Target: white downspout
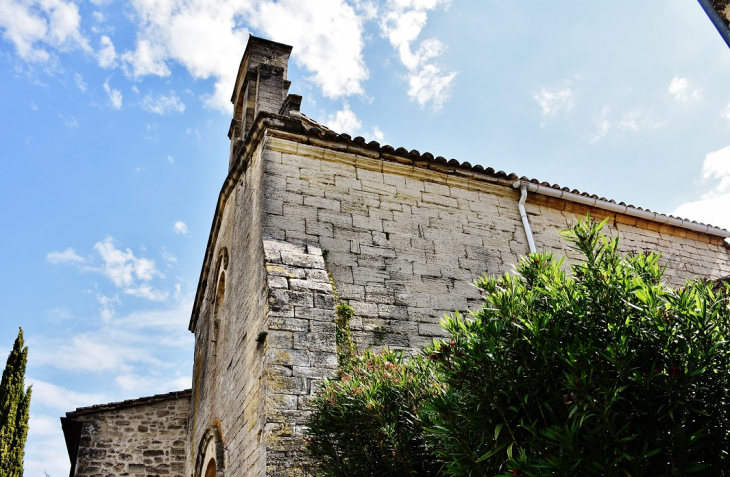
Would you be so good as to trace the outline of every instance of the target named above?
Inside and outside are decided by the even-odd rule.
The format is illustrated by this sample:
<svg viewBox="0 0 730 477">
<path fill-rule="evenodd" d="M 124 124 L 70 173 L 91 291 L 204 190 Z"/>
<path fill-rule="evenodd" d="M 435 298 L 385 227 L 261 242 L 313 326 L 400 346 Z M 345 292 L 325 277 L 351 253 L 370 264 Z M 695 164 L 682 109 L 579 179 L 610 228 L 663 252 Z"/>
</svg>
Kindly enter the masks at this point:
<svg viewBox="0 0 730 477">
<path fill-rule="evenodd" d="M 533 237 L 524 205 L 527 197 L 527 187 L 525 184 L 521 184 L 520 191 L 521 189 L 521 196 L 518 205 L 519 210 L 524 228 L 528 243 L 529 247 L 530 253 L 535 253 L 536 249 Z"/>
</svg>

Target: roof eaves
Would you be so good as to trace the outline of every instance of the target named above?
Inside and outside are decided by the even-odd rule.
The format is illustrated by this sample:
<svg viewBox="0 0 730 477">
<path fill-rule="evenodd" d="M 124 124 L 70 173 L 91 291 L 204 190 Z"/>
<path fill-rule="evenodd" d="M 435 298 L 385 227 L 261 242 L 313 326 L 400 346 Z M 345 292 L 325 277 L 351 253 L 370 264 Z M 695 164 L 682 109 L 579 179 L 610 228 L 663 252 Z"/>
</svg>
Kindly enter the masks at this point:
<svg viewBox="0 0 730 477">
<path fill-rule="evenodd" d="M 80 407 L 73 411 L 65 413 L 67 419 L 85 415 L 92 414 L 126 408 L 170 400 L 178 400 L 192 397 L 192 388 L 179 391 L 175 391 L 167 393 L 110 403 L 93 405 L 86 407 Z"/>
</svg>

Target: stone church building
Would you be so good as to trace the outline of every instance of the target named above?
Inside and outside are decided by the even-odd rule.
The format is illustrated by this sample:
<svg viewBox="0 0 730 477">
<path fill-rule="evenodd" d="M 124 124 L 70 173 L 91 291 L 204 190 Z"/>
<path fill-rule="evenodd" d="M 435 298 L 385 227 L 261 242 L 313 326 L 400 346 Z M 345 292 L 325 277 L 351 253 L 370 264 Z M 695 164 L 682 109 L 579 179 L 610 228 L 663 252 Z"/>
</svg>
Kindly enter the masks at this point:
<svg viewBox="0 0 730 477">
<path fill-rule="evenodd" d="M 360 349 L 390 347 L 415 352 L 443 332 L 438 324 L 444 313 L 481 307 L 480 295 L 471 283 L 480 275 L 508 272 L 519 257 L 537 249 L 577 258 L 556 233 L 587 214 L 600 219 L 608 217 L 607 233 L 620 234 L 623 250 L 662 252 L 668 281 L 676 286 L 692 276 L 716 279 L 730 275 L 729 232 L 494 169 L 338 134 L 300 113 L 301 96 L 288 94 L 287 65 L 292 47 L 251 36 L 240 65 L 232 99 L 229 169 L 217 202 L 189 327 L 196 337 L 192 389 L 160 395 L 78 409 L 61 418 L 71 464 L 71 476 L 175 476 L 196 477 L 309 475 L 302 450 L 309 400 L 318 380 L 336 372 L 334 283 L 339 299 L 348 302 L 357 312 L 350 325 Z"/>
</svg>

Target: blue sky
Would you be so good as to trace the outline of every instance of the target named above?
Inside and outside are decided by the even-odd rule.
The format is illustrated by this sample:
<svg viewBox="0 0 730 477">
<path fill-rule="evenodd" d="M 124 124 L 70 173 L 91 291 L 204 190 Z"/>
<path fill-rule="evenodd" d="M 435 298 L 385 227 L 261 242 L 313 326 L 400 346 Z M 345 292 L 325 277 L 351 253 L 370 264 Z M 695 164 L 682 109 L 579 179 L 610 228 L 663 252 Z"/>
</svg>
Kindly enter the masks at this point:
<svg viewBox="0 0 730 477">
<path fill-rule="evenodd" d="M 293 45 L 291 92 L 303 95 L 302 112 L 338 131 L 545 180 L 654 210 L 730 227 L 730 52 L 695 0 L 664 0 L 596 2 L 483 0 L 216 0 L 0 0 L 0 112 L 0 225 L 0 297 L 4 306 L 0 329 L 0 352 L 6 357 L 19 326 L 23 327 L 30 350 L 27 376 L 34 389 L 25 475 L 62 477 L 69 469 L 58 417 L 76 407 L 189 387 L 193 340 L 187 325 L 217 195 L 227 170 L 231 87 L 249 33 Z"/>
</svg>

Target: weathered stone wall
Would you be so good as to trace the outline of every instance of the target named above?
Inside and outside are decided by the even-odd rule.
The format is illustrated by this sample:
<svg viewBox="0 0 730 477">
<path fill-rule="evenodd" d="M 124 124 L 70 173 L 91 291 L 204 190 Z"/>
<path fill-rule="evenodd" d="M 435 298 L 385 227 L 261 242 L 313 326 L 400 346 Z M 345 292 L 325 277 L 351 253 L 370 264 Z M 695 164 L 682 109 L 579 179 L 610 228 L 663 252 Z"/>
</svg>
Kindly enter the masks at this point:
<svg viewBox="0 0 730 477">
<path fill-rule="evenodd" d="M 252 156 L 245 172 L 224 206 L 216 243 L 205 295 L 195 326 L 196 345 L 193 382 L 193 405 L 191 409 L 188 444 L 187 475 L 193 475 L 197 472 L 208 429 L 213 425 L 220 430 L 225 461 L 216 464 L 227 475 L 303 475 L 307 466 L 301 451 L 304 443 L 302 430 L 308 414 L 307 403 L 319 379 L 333 374 L 336 368 L 334 301 L 332 290 L 319 247 L 290 244 L 262 238 L 263 191 L 265 186 L 262 156 L 257 153 Z M 221 275 L 226 288 L 221 293 Z"/>
<path fill-rule="evenodd" d="M 334 295 L 325 270 L 330 271 L 341 297 L 356 309 L 351 325 L 360 349 L 388 346 L 416 352 L 428 341 L 443 334 L 438 322 L 444 314 L 481 306 L 480 296 L 471 283 L 481 275 L 507 272 L 528 249 L 517 206 L 519 195 L 509 180 L 463 169 L 456 174 L 452 166 L 384 160 L 371 150 L 357 154 L 337 149 L 338 145 L 272 129 L 247 161 L 247 168 L 228 195 L 222 194 L 220 226 L 214 225 L 211 261 L 204 296 L 194 326 L 196 349 L 188 444 L 187 475 L 197 477 L 196 463 L 211 426 L 220 431 L 222 460 L 217 469 L 228 475 L 309 475 L 302 448 L 309 400 L 318 380 L 336 372 Z M 677 285 L 690 276 L 716 277 L 730 273 L 729 253 L 720 239 L 611 213 L 607 233 L 621 233 L 623 250 L 662 251 L 669 281 Z M 531 193 L 526 205 L 538 249 L 567 255 L 569 262 L 578 258 L 557 233 L 589 212 L 598 219 L 609 216 L 605 211 Z M 257 340 L 261 332 L 268 332 L 266 339 Z"/>
<path fill-rule="evenodd" d="M 73 419 L 81 423 L 81 431 L 74 475 L 80 477 L 106 475 L 132 476 L 137 477 L 163 475 L 172 477 L 183 476 L 185 457 L 186 424 L 190 407 L 190 393 L 186 393 L 178 399 L 174 397 L 160 401 L 127 406 L 122 404 L 116 408 L 109 406 L 102 406 L 100 410 L 81 410 L 71 414 L 76 414 Z"/>
<path fill-rule="evenodd" d="M 308 466 L 303 452 L 305 423 L 310 411 L 309 401 L 320 379 L 334 375 L 337 367 L 335 332 L 335 300 L 320 248 L 314 245 L 298 245 L 272 240 L 264 240 L 268 278 L 270 315 L 268 336 L 265 343 L 267 360 L 266 444 L 267 476 L 287 476 L 308 475 Z"/>
<path fill-rule="evenodd" d="M 265 475 L 265 452 L 263 435 L 265 420 L 265 392 L 264 388 L 265 350 L 255 341 L 259 332 L 267 330 L 267 298 L 261 220 L 263 206 L 263 167 L 259 153 L 255 152 L 250 160 L 246 171 L 239 180 L 225 204 L 221 204 L 222 219 L 214 246 L 214 260 L 208 273 L 207 288 L 195 326 L 195 356 L 193 374 L 193 404 L 191 410 L 188 446 L 187 475 L 193 475 L 202 440 L 211 426 L 218 427 L 225 447 L 224 462 L 217 462 L 219 471 L 224 467 L 225 474 L 234 476 Z M 220 278 L 225 275 L 225 290 L 219 290 Z"/>
<path fill-rule="evenodd" d="M 319 147 L 315 140 L 289 135 L 293 140 L 269 136 L 265 156 L 265 201 L 264 236 L 278 240 L 313 244 L 329 251 L 327 262 L 341 296 L 355 308 L 357 315 L 352 323 L 360 348 L 387 346 L 416 350 L 442 332 L 438 322 L 445 313 L 479 307 L 480 297 L 471 282 L 481 275 L 507 272 L 529 250 L 518 210 L 519 192 L 511 187 L 511 181 L 470 171 L 454 174 L 454 166 L 417 164 L 400 157 L 399 162 L 384 161 L 376 152 L 364 150 L 362 155 L 332 149 L 348 147 L 331 141 Z M 662 251 L 668 279 L 675 285 L 692 276 L 716 277 L 730 273 L 730 259 L 721 239 L 639 220 L 612 213 L 606 233 L 622 233 L 622 249 Z M 526 205 L 538 249 L 549 250 L 574 260 L 576 256 L 557 232 L 584 216 L 590 209 L 573 203 L 531 194 Z M 597 218 L 606 217 L 608 212 L 593 208 L 590 213 Z"/>
</svg>

